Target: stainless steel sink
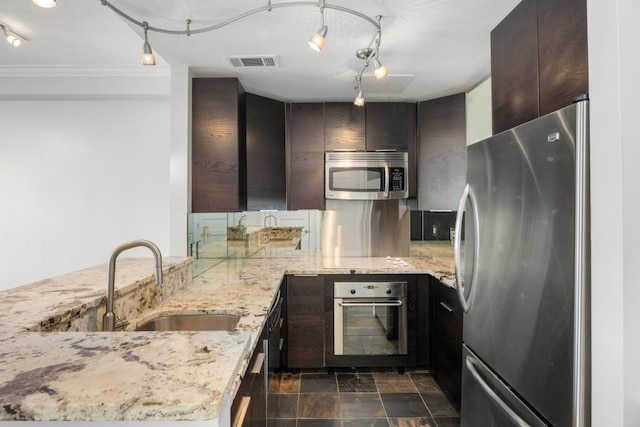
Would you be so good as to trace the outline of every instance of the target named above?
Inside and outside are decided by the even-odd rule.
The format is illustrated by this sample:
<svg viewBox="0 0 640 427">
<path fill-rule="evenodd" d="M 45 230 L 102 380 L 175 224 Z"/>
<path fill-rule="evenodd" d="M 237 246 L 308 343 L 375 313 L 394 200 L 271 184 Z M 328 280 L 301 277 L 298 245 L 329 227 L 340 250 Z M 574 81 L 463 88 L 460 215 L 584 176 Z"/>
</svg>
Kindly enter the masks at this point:
<svg viewBox="0 0 640 427">
<path fill-rule="evenodd" d="M 136 331 L 234 331 L 239 320 L 240 316 L 232 314 L 175 314 L 160 316 L 149 320 L 137 326 Z"/>
</svg>

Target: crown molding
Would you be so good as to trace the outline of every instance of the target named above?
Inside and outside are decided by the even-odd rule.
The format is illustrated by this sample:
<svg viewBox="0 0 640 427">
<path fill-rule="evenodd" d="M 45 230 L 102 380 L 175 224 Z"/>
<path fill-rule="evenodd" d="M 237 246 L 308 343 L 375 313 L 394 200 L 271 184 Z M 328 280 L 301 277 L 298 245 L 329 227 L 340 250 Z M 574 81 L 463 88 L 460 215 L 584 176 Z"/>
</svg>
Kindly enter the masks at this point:
<svg viewBox="0 0 640 427">
<path fill-rule="evenodd" d="M 170 67 L 160 66 L 153 67 L 135 66 L 68 66 L 62 65 L 60 66 L 0 66 L 0 77 L 135 77 L 166 78 L 171 76 Z"/>
</svg>

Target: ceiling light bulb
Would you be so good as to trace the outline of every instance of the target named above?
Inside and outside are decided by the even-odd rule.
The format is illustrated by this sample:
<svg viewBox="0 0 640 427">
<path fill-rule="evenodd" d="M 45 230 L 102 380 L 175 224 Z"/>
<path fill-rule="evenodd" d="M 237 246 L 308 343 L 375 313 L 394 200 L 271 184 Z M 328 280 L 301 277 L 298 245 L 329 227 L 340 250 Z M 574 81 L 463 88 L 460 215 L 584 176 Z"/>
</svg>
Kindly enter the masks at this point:
<svg viewBox="0 0 640 427">
<path fill-rule="evenodd" d="M 308 42 L 309 46 L 314 50 L 319 52 L 323 49 L 328 29 L 326 25 L 323 25 L 318 31 L 318 32 L 314 34 Z"/>
<path fill-rule="evenodd" d="M 143 46 L 143 52 L 141 55 L 141 61 L 142 65 L 152 65 L 152 66 L 156 65 L 155 57 L 154 56 L 150 46 L 148 42 L 145 41 L 144 45 Z"/>
<path fill-rule="evenodd" d="M 363 95 L 362 89 L 360 89 L 354 101 L 354 105 L 359 106 L 364 106 L 365 102 Z"/>
<path fill-rule="evenodd" d="M 52 8 L 56 6 L 58 1 L 54 0 L 32 0 L 33 3 L 38 6 L 44 8 Z"/>
<path fill-rule="evenodd" d="M 378 79 L 385 77 L 388 73 L 386 67 L 380 63 L 377 59 L 378 58 L 374 58 L 373 61 L 374 72 L 374 76 Z"/>
<path fill-rule="evenodd" d="M 6 37 L 7 40 L 12 46 L 17 47 L 21 45 L 21 39 L 12 34 L 7 34 Z"/>
<path fill-rule="evenodd" d="M 155 66 L 156 64 L 155 58 L 152 51 L 151 47 L 148 41 L 147 34 L 148 28 L 148 24 L 146 21 L 143 23 L 144 27 L 144 38 L 143 51 L 141 55 L 141 61 L 142 65 L 146 65 Z"/>
</svg>

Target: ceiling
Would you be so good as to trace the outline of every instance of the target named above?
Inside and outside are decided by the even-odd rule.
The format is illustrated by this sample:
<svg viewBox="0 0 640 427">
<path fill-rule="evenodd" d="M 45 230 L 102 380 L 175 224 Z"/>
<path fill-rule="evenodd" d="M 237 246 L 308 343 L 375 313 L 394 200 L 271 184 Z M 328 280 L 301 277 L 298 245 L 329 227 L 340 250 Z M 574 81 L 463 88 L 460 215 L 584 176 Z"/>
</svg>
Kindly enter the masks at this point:
<svg viewBox="0 0 640 427">
<path fill-rule="evenodd" d="M 75 75 L 81 73 L 108 75 L 168 75 L 170 63 L 190 66 L 195 76 L 238 77 L 248 92 L 288 101 L 346 101 L 355 98 L 354 79 L 363 62 L 354 55 L 358 49 L 369 45 L 375 33 L 374 26 L 361 18 L 327 8 L 324 15 L 329 32 L 324 50 L 319 53 L 311 50 L 305 41 L 320 27 L 320 12 L 316 5 L 301 5 L 260 12 L 208 33 L 180 36 L 149 32 L 149 39 L 158 63 L 156 67 L 139 66 L 143 35 L 141 28 L 127 22 L 97 0 L 58 0 L 58 6 L 52 9 L 40 9 L 27 0 L 1 0 L 0 5 L 0 22 L 31 39 L 18 48 L 0 42 L 0 75 Z M 390 72 L 385 79 L 375 81 L 370 68 L 365 71 L 363 83 L 366 101 L 413 101 L 431 99 L 468 90 L 490 74 L 490 32 L 520 0 L 327 0 L 327 4 L 337 5 L 356 10 L 372 18 L 381 14 L 382 38 L 379 58 Z M 109 0 L 138 21 L 148 21 L 150 26 L 184 31 L 186 19 L 191 19 L 191 30 L 222 22 L 249 10 L 266 6 L 269 0 Z M 224 56 L 276 55 L 278 67 L 232 68 Z M 272 0 L 272 4 L 286 3 L 291 0 Z"/>
</svg>

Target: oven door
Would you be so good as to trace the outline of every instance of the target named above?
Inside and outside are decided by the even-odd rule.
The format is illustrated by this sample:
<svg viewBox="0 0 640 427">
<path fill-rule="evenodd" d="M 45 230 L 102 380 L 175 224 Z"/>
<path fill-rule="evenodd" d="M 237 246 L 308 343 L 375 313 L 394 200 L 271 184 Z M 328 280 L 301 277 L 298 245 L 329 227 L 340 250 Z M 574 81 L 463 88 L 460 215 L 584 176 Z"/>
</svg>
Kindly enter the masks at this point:
<svg viewBox="0 0 640 427">
<path fill-rule="evenodd" d="M 398 298 L 334 298 L 334 355 L 363 355 L 368 356 L 391 355 L 407 355 L 407 310 L 406 297 Z M 391 330 L 395 333 L 387 333 Z"/>
</svg>

